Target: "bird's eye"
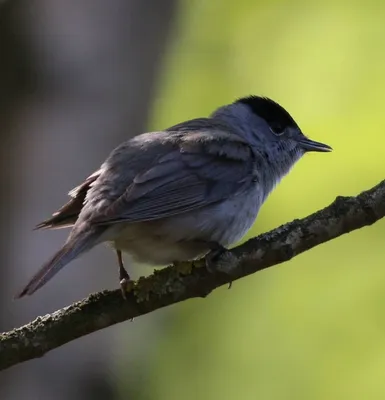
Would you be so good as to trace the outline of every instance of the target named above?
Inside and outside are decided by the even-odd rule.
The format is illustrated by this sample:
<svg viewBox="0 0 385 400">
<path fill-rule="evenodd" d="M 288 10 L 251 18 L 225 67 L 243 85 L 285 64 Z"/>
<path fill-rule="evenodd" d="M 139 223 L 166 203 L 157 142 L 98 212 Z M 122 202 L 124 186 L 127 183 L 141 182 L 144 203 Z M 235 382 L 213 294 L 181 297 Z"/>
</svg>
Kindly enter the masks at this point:
<svg viewBox="0 0 385 400">
<path fill-rule="evenodd" d="M 271 131 L 274 135 L 280 136 L 284 134 L 286 129 L 282 125 L 278 124 L 270 124 L 269 127 Z"/>
</svg>

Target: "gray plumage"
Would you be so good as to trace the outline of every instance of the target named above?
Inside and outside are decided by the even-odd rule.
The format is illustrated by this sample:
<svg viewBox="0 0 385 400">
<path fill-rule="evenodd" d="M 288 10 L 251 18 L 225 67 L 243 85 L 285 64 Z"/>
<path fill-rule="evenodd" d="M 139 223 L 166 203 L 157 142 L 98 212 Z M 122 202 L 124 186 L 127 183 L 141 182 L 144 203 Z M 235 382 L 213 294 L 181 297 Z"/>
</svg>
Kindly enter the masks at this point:
<svg viewBox="0 0 385 400">
<path fill-rule="evenodd" d="M 218 109 L 208 118 L 200 118 L 181 123 L 163 131 L 142 134 L 118 146 L 97 171 L 82 184 L 70 192 L 71 200 L 50 218 L 36 228 L 58 228 L 72 226 L 72 230 L 63 248 L 48 261 L 17 297 L 32 294 L 69 262 L 101 242 L 108 242 L 116 249 L 130 254 L 134 260 L 155 265 L 166 265 L 173 262 L 193 259 L 206 253 L 210 250 L 209 242 L 227 246 L 239 240 L 250 229 L 263 203 L 273 188 L 306 151 L 331 151 L 329 146 L 307 139 L 293 119 L 281 106 L 269 99 L 254 96 L 250 96 Z"/>
</svg>

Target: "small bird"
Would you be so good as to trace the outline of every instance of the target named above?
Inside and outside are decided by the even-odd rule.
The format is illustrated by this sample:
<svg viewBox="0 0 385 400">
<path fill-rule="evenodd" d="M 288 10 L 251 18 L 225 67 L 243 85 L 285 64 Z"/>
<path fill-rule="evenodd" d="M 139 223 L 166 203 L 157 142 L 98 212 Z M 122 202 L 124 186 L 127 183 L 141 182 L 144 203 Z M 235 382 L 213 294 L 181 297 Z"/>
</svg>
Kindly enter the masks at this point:
<svg viewBox="0 0 385 400">
<path fill-rule="evenodd" d="M 216 247 L 224 248 L 241 239 L 253 224 L 262 205 L 271 191 L 280 180 L 305 153 L 310 151 L 327 152 L 333 150 L 328 145 L 308 139 L 288 112 L 281 106 L 269 98 L 256 96 L 247 96 L 215 110 L 210 117 L 193 119 L 176 125 L 162 131 L 141 134 L 119 145 L 109 156 L 99 169 L 68 194 L 72 198 L 50 218 L 38 225 L 36 229 L 73 227 L 64 245 L 32 278 L 25 288 L 17 294 L 17 298 L 32 294 L 46 283 L 68 263 L 100 243 L 108 242 L 115 249 L 118 259 L 120 284 L 124 297 L 130 278 L 122 262 L 122 252 L 128 253 L 134 261 L 156 265 L 166 265 L 180 261 L 191 260 L 208 253 Z"/>
</svg>

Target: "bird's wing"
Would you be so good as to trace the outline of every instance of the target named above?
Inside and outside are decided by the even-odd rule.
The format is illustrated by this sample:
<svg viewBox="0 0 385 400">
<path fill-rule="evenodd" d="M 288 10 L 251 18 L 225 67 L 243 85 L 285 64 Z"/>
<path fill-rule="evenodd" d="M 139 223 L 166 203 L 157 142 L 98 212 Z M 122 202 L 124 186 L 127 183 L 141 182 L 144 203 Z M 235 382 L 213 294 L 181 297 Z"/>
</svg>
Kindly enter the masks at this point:
<svg viewBox="0 0 385 400">
<path fill-rule="evenodd" d="M 91 175 L 81 184 L 73 189 L 69 192 L 70 200 L 58 210 L 51 215 L 53 216 L 38 224 L 34 229 L 57 229 L 69 227 L 73 226 L 75 223 L 84 204 L 87 193 L 90 187 L 94 181 L 98 178 L 100 174 L 100 169 Z"/>
<path fill-rule="evenodd" d="M 247 142 L 235 134 L 221 130 L 201 130 L 178 136 L 176 145 L 161 156 L 147 169 L 137 173 L 122 195 L 103 211 L 102 215 L 95 215 L 92 222 L 96 224 L 106 224 L 126 222 L 135 222 L 155 220 L 183 213 L 206 206 L 225 199 L 237 192 L 242 192 L 254 178 L 253 173 L 253 154 Z"/>
</svg>

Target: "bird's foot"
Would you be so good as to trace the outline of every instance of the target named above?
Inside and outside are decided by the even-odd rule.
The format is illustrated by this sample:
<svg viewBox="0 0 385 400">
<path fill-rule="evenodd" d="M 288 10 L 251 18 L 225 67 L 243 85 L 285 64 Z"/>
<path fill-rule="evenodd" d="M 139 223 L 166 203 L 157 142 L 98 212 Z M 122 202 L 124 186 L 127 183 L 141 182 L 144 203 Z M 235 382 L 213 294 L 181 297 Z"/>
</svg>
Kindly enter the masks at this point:
<svg viewBox="0 0 385 400">
<path fill-rule="evenodd" d="M 118 259 L 119 271 L 119 275 L 120 287 L 123 299 L 127 301 L 127 293 L 131 292 L 133 290 L 134 286 L 134 281 L 132 280 L 124 267 L 123 261 L 122 258 L 122 253 L 120 250 L 116 250 L 117 257 Z"/>
<path fill-rule="evenodd" d="M 212 273 L 218 271 L 231 275 L 233 271 L 236 266 L 238 261 L 237 257 L 230 252 L 230 251 L 220 244 L 216 242 L 209 242 L 210 251 L 205 257 L 205 262 L 207 270 Z M 232 286 L 232 281 L 227 285 L 229 290 Z"/>
<path fill-rule="evenodd" d="M 130 293 L 134 288 L 134 284 L 136 283 L 127 276 L 120 280 L 120 287 L 123 299 L 126 300 L 127 300 L 127 293 Z"/>
</svg>

